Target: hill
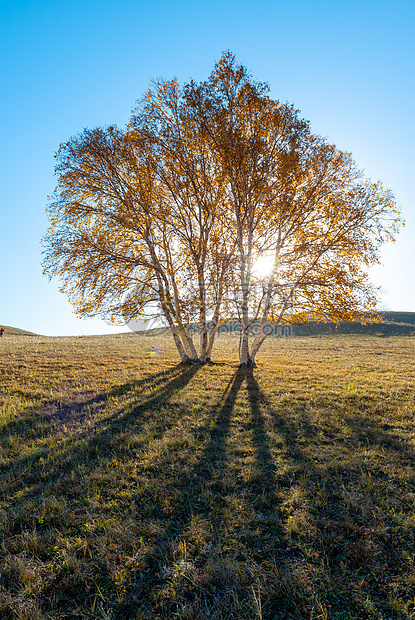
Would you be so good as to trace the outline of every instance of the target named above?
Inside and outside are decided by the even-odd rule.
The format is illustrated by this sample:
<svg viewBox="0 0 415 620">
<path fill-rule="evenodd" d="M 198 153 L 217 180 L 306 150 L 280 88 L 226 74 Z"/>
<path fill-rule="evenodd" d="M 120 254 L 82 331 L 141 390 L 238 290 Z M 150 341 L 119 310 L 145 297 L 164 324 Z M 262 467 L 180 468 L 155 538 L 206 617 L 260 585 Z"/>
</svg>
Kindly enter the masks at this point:
<svg viewBox="0 0 415 620">
<path fill-rule="evenodd" d="M 0 324 L 0 329 L 3 328 L 4 330 L 4 336 L 10 335 L 17 336 L 15 335 L 22 336 L 38 336 L 38 334 L 10 326 Z"/>
<path fill-rule="evenodd" d="M 333 322 L 311 321 L 306 325 L 293 325 L 293 335 L 302 337 L 306 336 L 323 335 L 350 334 L 372 335 L 379 336 L 410 336 L 415 334 L 415 313 L 407 312 L 398 312 L 388 311 L 383 313 L 384 319 L 382 323 L 363 325 L 358 322 L 342 322 L 337 327 Z"/>
</svg>

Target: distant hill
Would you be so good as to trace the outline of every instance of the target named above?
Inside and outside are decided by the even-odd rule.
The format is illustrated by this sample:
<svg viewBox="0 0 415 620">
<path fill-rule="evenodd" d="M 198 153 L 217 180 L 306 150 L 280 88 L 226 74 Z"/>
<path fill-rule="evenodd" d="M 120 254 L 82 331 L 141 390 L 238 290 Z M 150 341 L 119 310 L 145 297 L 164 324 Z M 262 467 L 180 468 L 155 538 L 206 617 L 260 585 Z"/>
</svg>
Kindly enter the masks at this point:
<svg viewBox="0 0 415 620">
<path fill-rule="evenodd" d="M 308 336 L 329 335 L 349 334 L 383 336 L 415 336 L 415 313 L 407 312 L 397 312 L 387 311 L 382 313 L 384 320 L 382 323 L 376 323 L 364 325 L 357 321 L 351 322 L 342 321 L 338 326 L 332 321 L 327 322 L 310 319 L 307 323 L 289 326 L 286 324 L 275 328 L 275 334 L 278 335 L 304 337 Z M 229 333 L 238 334 L 241 326 L 239 321 L 229 321 L 221 324 L 219 328 L 219 334 Z M 259 321 L 255 321 L 252 327 L 257 329 L 259 325 Z M 193 330 L 197 332 L 198 328 L 194 325 Z M 268 334 L 274 335 L 272 331 Z"/>
<path fill-rule="evenodd" d="M 404 324 L 410 324 L 415 325 L 415 312 L 400 312 L 388 311 L 383 313 L 386 320 L 393 322 Z"/>
<path fill-rule="evenodd" d="M 0 329 L 3 328 L 4 330 L 4 338 L 8 335 L 12 335 L 16 336 L 17 335 L 34 336 L 38 336 L 38 334 L 24 330 L 17 328 L 1 324 L 0 325 Z"/>
<path fill-rule="evenodd" d="M 406 335 L 415 335 L 415 313 L 386 311 L 382 313 L 385 322 L 372 324 L 363 325 L 358 322 L 341 322 L 337 327 L 333 322 L 312 321 L 303 325 L 293 325 L 293 336 L 300 336 L 326 335 L 345 334 L 354 334 L 383 336 Z"/>
</svg>

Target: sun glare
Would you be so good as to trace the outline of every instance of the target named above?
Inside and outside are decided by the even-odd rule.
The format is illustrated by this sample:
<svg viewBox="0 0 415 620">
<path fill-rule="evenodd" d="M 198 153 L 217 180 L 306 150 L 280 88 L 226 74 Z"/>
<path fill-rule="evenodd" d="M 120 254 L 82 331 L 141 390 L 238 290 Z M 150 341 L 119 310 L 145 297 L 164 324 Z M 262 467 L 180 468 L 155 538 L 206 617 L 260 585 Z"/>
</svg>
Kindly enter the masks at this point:
<svg viewBox="0 0 415 620">
<path fill-rule="evenodd" d="M 254 264 L 252 270 L 254 274 L 260 277 L 264 277 L 268 276 L 271 272 L 274 264 L 274 257 L 271 255 L 264 255 L 257 259 Z"/>
</svg>

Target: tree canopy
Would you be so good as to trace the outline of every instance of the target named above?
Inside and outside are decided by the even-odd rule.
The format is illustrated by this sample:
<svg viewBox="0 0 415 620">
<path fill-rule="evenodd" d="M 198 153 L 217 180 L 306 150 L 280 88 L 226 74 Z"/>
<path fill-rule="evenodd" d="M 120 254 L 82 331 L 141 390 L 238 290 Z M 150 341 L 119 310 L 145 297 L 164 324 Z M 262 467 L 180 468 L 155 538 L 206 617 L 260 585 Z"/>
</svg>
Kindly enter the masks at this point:
<svg viewBox="0 0 415 620">
<path fill-rule="evenodd" d="M 379 248 L 385 241 L 393 241 L 402 222 L 392 192 L 369 180 L 359 171 L 350 153 L 343 152 L 312 131 L 293 106 L 270 99 L 268 85 L 256 82 L 230 52 L 225 52 L 206 81 L 179 86 L 176 80 L 157 80 L 137 104 L 125 130 L 112 125 L 85 131 L 61 145 L 56 157 L 58 185 L 48 207 L 51 225 L 44 239 L 44 268 L 49 276 L 60 276 L 64 290 L 81 316 L 98 316 L 115 321 L 136 317 L 161 316 L 168 322 L 182 361 L 204 362 L 210 359 L 219 322 L 235 317 L 240 323 L 240 365 L 251 366 L 269 331 L 267 323 L 302 322 L 312 316 L 337 321 L 376 317 L 378 294 L 368 279 L 367 268 L 379 261 Z M 197 324 L 201 342 L 197 346 L 187 326 Z M 252 337 L 252 324 L 258 325 Z"/>
</svg>

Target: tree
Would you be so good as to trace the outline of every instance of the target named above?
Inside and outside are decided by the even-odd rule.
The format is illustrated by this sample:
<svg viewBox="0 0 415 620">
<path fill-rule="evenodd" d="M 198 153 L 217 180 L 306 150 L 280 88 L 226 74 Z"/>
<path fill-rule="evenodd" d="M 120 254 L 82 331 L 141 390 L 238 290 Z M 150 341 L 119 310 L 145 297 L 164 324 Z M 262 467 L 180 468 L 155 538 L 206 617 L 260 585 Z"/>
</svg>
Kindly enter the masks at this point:
<svg viewBox="0 0 415 620">
<path fill-rule="evenodd" d="M 58 186 L 49 206 L 51 226 L 45 238 L 45 271 L 51 276 L 59 276 L 63 282 L 62 287 L 81 316 L 100 316 L 114 320 L 159 313 L 167 320 L 183 362 L 206 362 L 211 355 L 226 277 L 226 266 L 230 259 L 226 229 L 218 215 L 223 196 L 221 185 L 197 136 L 186 123 L 186 117 L 178 115 L 179 90 L 174 80 L 168 83 L 159 83 L 156 92 L 149 92 L 142 105 L 141 127 L 137 116 L 133 127 L 122 130 L 114 126 L 85 131 L 62 145 L 57 155 Z M 186 326 L 195 322 L 199 323 L 201 338 L 200 355 Z M 212 328 L 207 333 L 207 317 L 212 312 Z"/>
<path fill-rule="evenodd" d="M 185 88 L 187 107 L 192 109 L 193 117 L 199 124 L 213 157 L 220 163 L 223 181 L 227 188 L 227 220 L 232 222 L 235 233 L 237 256 L 232 266 L 236 284 L 234 298 L 237 314 L 242 324 L 240 354 L 240 366 L 254 366 L 257 352 L 269 333 L 267 322 L 276 321 L 303 322 L 311 316 L 335 321 L 361 319 L 380 320 L 376 313 L 377 293 L 368 280 L 367 267 L 379 261 L 379 246 L 386 241 L 393 241 L 401 221 L 392 193 L 382 187 L 380 182 L 372 183 L 358 170 L 350 154 L 340 151 L 321 137 L 312 134 L 309 126 L 292 106 L 282 104 L 269 98 L 267 85 L 255 83 L 242 65 L 237 65 L 233 54 L 225 53 L 207 81 L 198 85 L 193 83 Z M 258 264 L 263 256 L 268 257 L 269 272 L 264 274 L 258 273 Z M 259 327 L 250 347 L 250 333 L 253 325 L 259 319 Z"/>
<path fill-rule="evenodd" d="M 309 125 L 292 106 L 270 99 L 267 85 L 255 82 L 229 51 L 222 56 L 207 81 L 198 84 L 191 82 L 180 89 L 176 80 L 156 82 L 135 109 L 128 127 L 87 130 L 60 147 L 57 166 L 58 187 L 48 209 L 52 223 L 45 240 L 45 272 L 62 277 L 64 289 L 82 316 L 98 315 L 113 319 L 159 313 L 169 322 L 182 362 L 210 360 L 218 321 L 238 317 L 241 323 L 240 366 L 255 366 L 255 357 L 269 331 L 268 322 L 301 322 L 311 316 L 339 321 L 367 317 L 376 319 L 377 294 L 366 277 L 367 267 L 379 260 L 379 247 L 385 241 L 394 240 L 401 221 L 392 193 L 364 178 L 351 157 L 311 132 Z M 186 326 L 197 322 L 200 334 L 199 354 Z M 268 262 L 268 272 L 258 268 L 264 256 Z M 256 321 L 260 325 L 252 340 L 250 334 Z"/>
<path fill-rule="evenodd" d="M 232 259 L 234 242 L 225 215 L 226 192 L 223 186 L 223 176 L 217 161 L 213 158 L 200 125 L 189 113 L 190 109 L 176 81 L 169 82 L 159 81 L 135 110 L 129 126 L 134 135 L 143 136 L 151 153 L 153 173 L 169 207 L 169 219 L 176 238 L 175 243 L 180 245 L 182 255 L 186 257 L 186 265 L 193 267 L 191 291 L 197 308 L 200 333 L 200 354 L 199 361 L 203 363 L 210 358 L 224 294 L 228 270 Z M 207 326 L 208 314 L 212 314 L 211 328 L 208 335 Z"/>
</svg>

